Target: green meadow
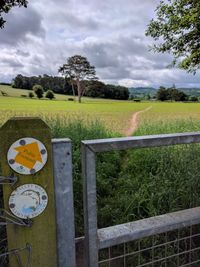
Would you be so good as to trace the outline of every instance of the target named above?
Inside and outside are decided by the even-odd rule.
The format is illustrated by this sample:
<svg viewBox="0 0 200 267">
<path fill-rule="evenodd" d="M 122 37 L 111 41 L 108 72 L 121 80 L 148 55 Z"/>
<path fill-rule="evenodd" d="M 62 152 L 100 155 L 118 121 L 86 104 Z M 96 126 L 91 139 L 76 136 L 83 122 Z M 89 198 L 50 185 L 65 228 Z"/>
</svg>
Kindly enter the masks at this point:
<svg viewBox="0 0 200 267">
<path fill-rule="evenodd" d="M 69 96 L 61 95 L 55 95 L 56 99 L 52 100 L 43 99 L 39 100 L 35 98 L 31 99 L 27 97 L 21 97 L 23 91 L 23 95 L 28 95 L 28 90 L 18 90 L 22 92 L 17 94 L 18 89 L 14 89 L 9 87 L 4 87 L 4 91 L 9 95 L 7 96 L 0 96 L 0 122 L 2 123 L 11 116 L 22 116 L 27 115 L 36 116 L 40 116 L 47 121 L 52 121 L 56 119 L 64 123 L 70 120 L 82 120 L 86 122 L 90 121 L 89 122 L 97 120 L 101 121 L 107 129 L 123 133 L 123 130 L 127 127 L 133 113 L 137 111 L 142 110 L 148 107 L 150 103 L 136 103 L 121 101 L 104 100 L 100 99 L 95 99 L 83 98 L 81 105 L 75 101 L 68 101 Z"/>
<path fill-rule="evenodd" d="M 80 120 L 87 123 L 98 120 L 110 131 L 117 132 L 123 135 L 125 131 L 130 125 L 132 116 L 135 112 L 142 111 L 148 108 L 148 111 L 141 113 L 138 118 L 138 129 L 146 127 L 149 128 L 151 125 L 159 125 L 174 123 L 176 124 L 184 121 L 191 122 L 200 120 L 200 103 L 182 103 L 178 102 L 166 103 L 157 102 L 153 101 L 136 103 L 132 101 L 120 101 L 84 98 L 81 104 L 80 104 L 75 101 L 68 101 L 69 96 L 55 94 L 56 100 L 51 100 L 43 99 L 39 100 L 35 98 L 31 99 L 28 96 L 29 90 L 15 89 L 8 86 L 4 86 L 0 85 L 0 91 L 6 92 L 8 96 L 0 96 L 0 122 L 1 124 L 7 120 L 10 116 L 40 116 L 46 121 L 51 123 L 56 120 L 58 120 L 64 124 L 70 121 Z M 186 129 L 181 128 L 182 131 L 194 131 L 194 125 L 191 129 L 187 127 Z M 155 126 L 153 132 L 156 133 L 156 126 Z"/>
</svg>

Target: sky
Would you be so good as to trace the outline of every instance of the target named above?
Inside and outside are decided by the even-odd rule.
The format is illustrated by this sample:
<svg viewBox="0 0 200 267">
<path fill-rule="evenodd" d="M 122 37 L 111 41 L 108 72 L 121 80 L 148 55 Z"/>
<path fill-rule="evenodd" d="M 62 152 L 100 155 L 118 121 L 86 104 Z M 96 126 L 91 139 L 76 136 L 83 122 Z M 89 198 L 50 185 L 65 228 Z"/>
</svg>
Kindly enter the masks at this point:
<svg viewBox="0 0 200 267">
<path fill-rule="evenodd" d="M 161 85 L 166 86 L 171 86 L 174 84 L 178 87 L 200 87 L 200 71 L 195 75 L 186 73 L 185 71 L 169 67 L 172 57 L 168 54 L 156 54 L 149 50 L 154 40 L 145 36 L 145 31 L 149 22 L 155 15 L 155 9 L 160 0 L 35 0 L 29 1 L 28 8 L 18 7 L 13 8 L 11 12 L 4 16 L 7 21 L 4 29 L 0 29 L 0 82 L 9 82 L 18 74 L 22 74 L 27 76 L 47 74 L 50 75 L 58 75 L 58 68 L 66 62 L 68 57 L 78 54 L 86 56 L 91 64 L 95 66 L 97 77 L 106 83 L 117 84 L 132 87 L 141 87 L 152 86 L 157 88 Z"/>
</svg>

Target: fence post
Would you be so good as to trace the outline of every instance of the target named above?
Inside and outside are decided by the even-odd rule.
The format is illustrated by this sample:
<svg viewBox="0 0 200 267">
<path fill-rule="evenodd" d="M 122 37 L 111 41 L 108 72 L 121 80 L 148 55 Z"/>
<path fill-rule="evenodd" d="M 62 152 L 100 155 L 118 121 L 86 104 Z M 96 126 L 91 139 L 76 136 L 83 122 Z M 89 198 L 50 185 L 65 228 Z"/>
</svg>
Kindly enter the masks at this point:
<svg viewBox="0 0 200 267">
<path fill-rule="evenodd" d="M 75 238 L 74 215 L 73 192 L 72 169 L 72 156 L 71 139 L 52 139 L 53 149 L 53 156 L 54 170 L 55 188 L 56 210 L 57 234 L 58 262 L 59 267 L 76 267 L 75 258 Z"/>
<path fill-rule="evenodd" d="M 24 227 L 13 224 L 7 225 L 8 252 L 14 249 L 21 249 L 26 247 L 27 242 L 31 248 L 29 256 L 26 250 L 19 251 L 21 265 L 19 265 L 19 260 L 13 252 L 9 256 L 10 267 L 22 266 L 26 266 L 30 260 L 30 267 L 57 267 L 56 236 L 55 207 L 54 194 L 54 184 L 52 162 L 52 151 L 51 136 L 49 127 L 39 118 L 12 118 L 3 125 L 0 131 L 1 151 L 1 160 L 2 174 L 9 182 L 9 177 L 13 174 L 18 178 L 16 184 L 12 186 L 8 184 L 3 186 L 4 203 L 4 207 L 6 211 L 12 212 L 17 219 L 21 218 L 22 221 L 27 223 L 26 218 L 31 218 L 32 224 L 30 227 Z"/>
<path fill-rule="evenodd" d="M 84 230 L 85 234 L 84 247 L 84 267 L 98 267 L 98 247 L 97 224 L 97 214 L 96 191 L 96 164 L 95 153 L 82 143 L 81 153 L 82 155 L 82 165 L 83 185 L 83 189 L 84 211 Z"/>
</svg>

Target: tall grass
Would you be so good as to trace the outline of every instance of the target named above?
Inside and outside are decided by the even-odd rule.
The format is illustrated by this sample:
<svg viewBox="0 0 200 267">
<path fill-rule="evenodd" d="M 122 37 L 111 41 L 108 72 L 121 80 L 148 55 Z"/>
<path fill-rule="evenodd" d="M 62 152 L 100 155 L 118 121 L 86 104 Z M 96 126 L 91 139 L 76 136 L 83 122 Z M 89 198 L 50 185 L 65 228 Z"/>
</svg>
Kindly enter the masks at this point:
<svg viewBox="0 0 200 267">
<path fill-rule="evenodd" d="M 181 145 L 165 147 L 145 149 L 133 149 L 123 154 L 120 160 L 120 171 L 114 185 L 112 196 L 105 206 L 103 215 L 108 214 L 106 226 L 110 224 L 116 224 L 143 218 L 200 205 L 199 194 L 200 196 L 200 186 L 199 182 L 200 176 L 200 144 L 192 144 L 190 145 Z M 178 120 L 174 122 L 157 122 L 149 124 L 145 123 L 141 124 L 140 128 L 136 131 L 135 135 L 141 135 L 158 134 L 197 131 L 200 129 L 200 120 Z"/>
<path fill-rule="evenodd" d="M 94 139 L 109 138 L 115 136 L 119 136 L 119 134 L 112 132 L 104 127 L 102 123 L 96 120 L 86 122 L 82 120 L 78 120 L 74 121 L 70 120 L 66 123 L 58 118 L 53 120 L 47 121 L 52 129 L 52 136 L 55 138 L 61 138 L 65 137 L 72 139 L 73 159 L 73 172 L 74 192 L 75 210 L 76 232 L 77 236 L 83 234 L 83 207 L 82 194 L 83 196 L 82 188 L 81 165 L 81 154 L 80 149 L 82 140 L 90 139 Z M 108 174 L 113 177 L 117 176 L 119 170 L 116 165 L 120 167 L 120 153 L 109 153 L 106 155 L 99 155 L 98 159 L 99 159 L 97 166 L 97 177 L 98 193 L 103 192 L 104 197 L 99 201 L 100 209 L 99 209 L 102 214 L 102 207 L 104 202 L 107 196 L 109 198 L 112 188 L 109 178 L 107 180 Z"/>
<path fill-rule="evenodd" d="M 196 132 L 200 131 L 200 117 L 198 118 L 190 118 L 192 117 L 186 119 L 180 118 L 179 119 L 175 118 L 166 120 L 167 119 L 151 120 L 143 119 L 140 125 L 140 126 L 134 134 L 139 136 L 142 135 L 161 134 L 173 133 L 190 132 Z"/>
<path fill-rule="evenodd" d="M 99 226 L 102 227 L 136 220 L 179 210 L 200 206 L 200 201 L 199 197 L 200 193 L 200 144 L 192 144 L 190 145 L 180 145 L 165 147 L 145 149 L 134 149 L 129 151 L 121 157 L 121 169 L 115 182 L 112 192 L 105 202 L 106 204 L 102 210 L 98 212 L 99 220 Z M 159 122 L 151 124 L 142 124 L 135 134 L 139 135 L 158 134 L 195 131 L 199 130 L 200 120 L 179 120 L 175 122 Z M 136 251 L 141 245 L 146 248 L 150 247 L 154 244 L 161 244 L 171 240 L 178 240 L 180 233 L 184 237 L 190 235 L 190 230 L 185 228 L 180 231 L 169 232 L 169 233 L 126 244 L 130 251 Z M 176 242 L 167 249 L 164 244 L 161 249 L 153 252 L 156 259 L 162 259 L 165 251 L 165 257 L 178 253 L 177 252 Z M 186 266 L 188 262 L 187 254 L 184 253 L 189 249 L 189 242 L 185 241 L 184 246 L 181 242 L 178 246 L 179 251 L 183 252 L 183 256 L 179 258 L 179 264 Z M 140 262 L 144 263 L 148 263 L 152 258 L 150 250 L 148 250 L 140 255 Z M 127 266 L 133 266 L 137 265 L 137 257 L 130 257 L 130 260 L 126 262 Z M 167 262 L 167 266 L 177 266 L 176 258 L 171 257 Z M 120 246 L 112 249 L 113 253 L 124 254 L 124 248 Z M 193 240 L 193 247 L 199 247 L 199 240 Z M 200 258 L 197 252 L 193 256 L 194 260 Z M 162 260 L 157 265 L 162 266 Z M 102 193 L 101 198 L 105 198 Z M 199 228 L 195 230 L 199 232 Z"/>
</svg>

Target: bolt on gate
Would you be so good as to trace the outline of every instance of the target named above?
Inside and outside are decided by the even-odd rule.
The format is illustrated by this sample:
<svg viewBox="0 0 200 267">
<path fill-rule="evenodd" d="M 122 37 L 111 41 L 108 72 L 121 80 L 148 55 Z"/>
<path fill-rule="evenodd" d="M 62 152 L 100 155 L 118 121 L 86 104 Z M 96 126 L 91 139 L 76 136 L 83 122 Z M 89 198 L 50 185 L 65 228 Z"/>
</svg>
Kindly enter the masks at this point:
<svg viewBox="0 0 200 267">
<path fill-rule="evenodd" d="M 96 192 L 96 153 L 121 150 L 168 146 L 184 144 L 200 143 L 200 132 L 190 133 L 170 134 L 134 137 L 105 139 L 82 141 L 82 169 L 84 181 L 84 213 L 85 235 L 84 241 L 85 247 L 85 267 L 109 266 L 107 267 L 118 266 L 122 267 L 130 266 L 147 267 L 172 266 L 194 266 L 192 267 L 200 266 L 200 260 L 198 255 L 195 259 L 193 253 L 200 254 L 200 230 L 196 229 L 196 225 L 200 224 L 200 207 L 193 208 L 144 219 L 119 225 L 109 227 L 101 229 L 97 229 L 97 215 Z M 142 248 L 139 241 L 137 251 L 131 251 L 127 250 L 127 245 L 136 240 L 141 240 L 147 237 L 152 237 L 152 245 L 147 248 Z M 122 244 L 122 255 L 118 256 L 113 256 L 111 252 L 112 247 Z M 100 261 L 98 256 L 100 250 L 108 247 L 108 255 L 106 259 Z M 148 262 L 142 262 L 141 257 L 141 253 L 152 253 Z M 137 261 L 136 266 L 126 260 L 129 256 L 135 256 L 137 253 Z M 164 249 L 164 253 L 159 260 L 154 255 L 156 249 Z M 188 259 L 187 263 L 181 264 L 180 257 L 187 254 Z M 173 234 L 177 231 L 174 240 L 168 240 L 167 236 L 169 232 Z M 162 234 L 162 243 L 156 243 L 154 237 Z M 176 246 L 176 250 L 170 255 L 166 251 L 172 246 Z M 111 265 L 117 259 L 122 259 L 121 265 Z M 179 247 L 183 242 L 187 245 L 184 250 L 180 251 Z M 198 239 L 197 245 L 194 247 L 194 240 Z M 168 260 L 171 260 L 171 264 L 167 266 Z M 186 234 L 182 237 L 181 230 Z M 172 263 L 173 259 L 176 262 Z"/>
</svg>

